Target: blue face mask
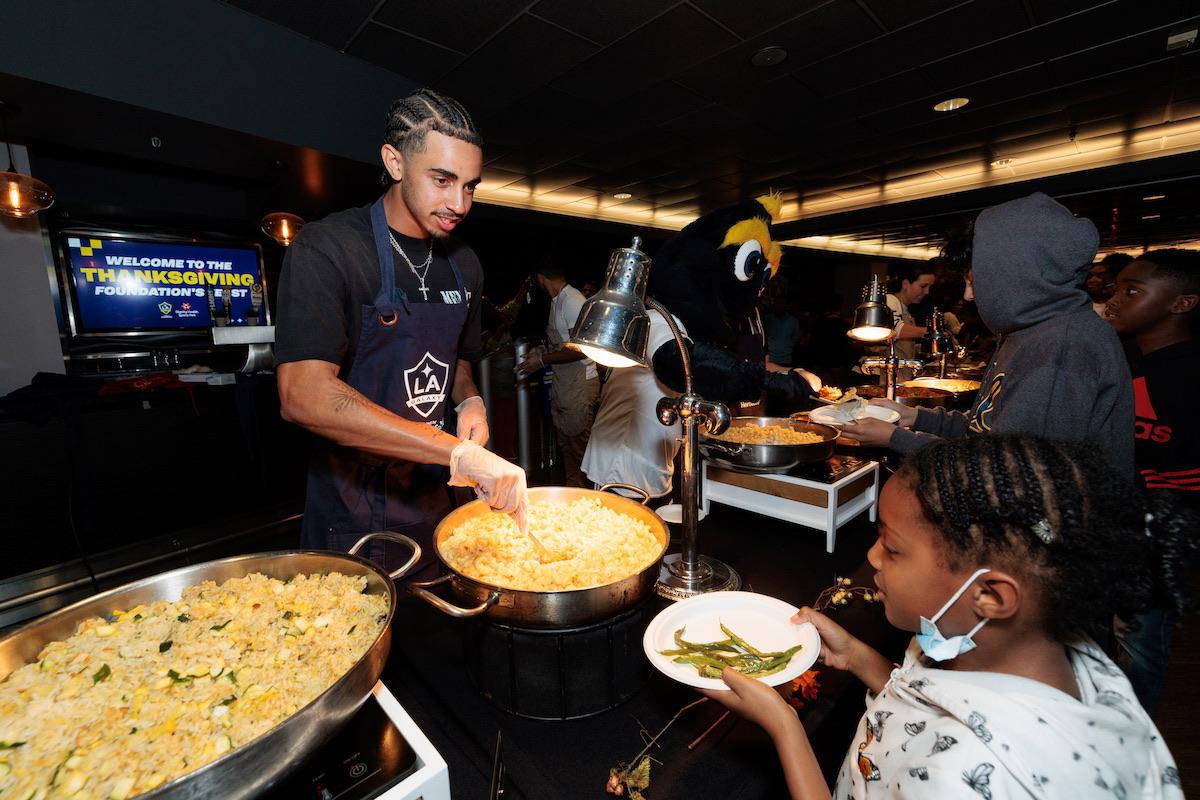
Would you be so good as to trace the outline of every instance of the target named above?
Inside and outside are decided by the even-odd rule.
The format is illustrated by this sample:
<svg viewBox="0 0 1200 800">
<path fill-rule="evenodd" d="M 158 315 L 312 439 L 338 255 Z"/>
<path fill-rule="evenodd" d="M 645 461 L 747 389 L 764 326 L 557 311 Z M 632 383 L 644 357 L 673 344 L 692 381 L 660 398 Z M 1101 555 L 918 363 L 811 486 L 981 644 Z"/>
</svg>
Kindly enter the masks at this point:
<svg viewBox="0 0 1200 800">
<path fill-rule="evenodd" d="M 975 648 L 972 638 L 986 623 L 987 619 L 982 619 L 966 634 L 946 638 L 937 627 L 936 623 L 953 605 L 978 577 L 990 571 L 990 568 L 980 568 L 967 580 L 931 619 L 920 617 L 920 632 L 916 637 L 919 646 L 926 656 L 932 660 L 940 662 L 952 659 Z"/>
</svg>

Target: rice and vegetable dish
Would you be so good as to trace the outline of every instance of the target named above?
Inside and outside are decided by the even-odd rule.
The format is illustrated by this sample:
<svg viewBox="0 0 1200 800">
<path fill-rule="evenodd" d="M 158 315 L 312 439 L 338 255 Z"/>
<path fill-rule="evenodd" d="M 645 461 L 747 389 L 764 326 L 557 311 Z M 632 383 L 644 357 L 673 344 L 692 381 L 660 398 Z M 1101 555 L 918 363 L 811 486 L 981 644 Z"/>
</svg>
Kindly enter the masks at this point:
<svg viewBox="0 0 1200 800">
<path fill-rule="evenodd" d="M 560 561 L 542 562 L 529 538 L 523 535 L 509 515 L 491 512 L 469 519 L 439 542 L 439 552 L 453 569 L 467 576 L 496 586 L 527 591 L 552 591 L 578 589 L 604 585 L 638 573 L 657 559 L 664 548 L 647 523 L 606 507 L 598 499 L 585 497 L 568 502 L 535 502 L 529 506 L 529 526 L 532 533 L 550 550 L 568 556 Z"/>
<path fill-rule="evenodd" d="M 767 445 L 783 445 L 810 444 L 819 442 L 824 440 L 819 434 L 806 431 L 797 431 L 792 428 L 778 425 L 755 426 L 751 425 L 741 425 L 727 429 L 724 433 L 711 438 L 737 443 Z"/>
<path fill-rule="evenodd" d="M 47 644 L 36 661 L 13 672 L 0 683 L 0 798 L 58 798 L 126 800 L 188 773 L 268 731 L 311 701 L 346 673 L 376 640 L 388 614 L 386 595 L 365 594 L 366 578 L 336 574 L 299 576 L 287 582 L 255 574 L 217 584 L 211 581 L 185 589 L 177 602 L 160 601 L 82 622 L 70 638 Z"/>
</svg>

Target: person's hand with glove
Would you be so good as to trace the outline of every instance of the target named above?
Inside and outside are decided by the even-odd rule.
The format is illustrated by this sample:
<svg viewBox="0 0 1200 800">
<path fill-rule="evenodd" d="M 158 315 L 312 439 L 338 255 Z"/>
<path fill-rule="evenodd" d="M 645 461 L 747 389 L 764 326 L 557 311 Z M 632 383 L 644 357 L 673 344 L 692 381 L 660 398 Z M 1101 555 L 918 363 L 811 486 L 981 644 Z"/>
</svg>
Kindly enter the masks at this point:
<svg viewBox="0 0 1200 800">
<path fill-rule="evenodd" d="M 764 376 L 763 387 L 768 393 L 781 399 L 786 402 L 799 402 L 816 396 L 822 384 L 820 378 L 814 374 L 800 368 L 796 368 L 785 372 L 767 371 Z"/>
<path fill-rule="evenodd" d="M 524 470 L 468 439 L 461 442 L 450 452 L 450 486 L 472 486 L 477 495 L 495 510 L 512 515 L 522 533 L 526 533 L 528 528 L 526 475 Z"/>
<path fill-rule="evenodd" d="M 489 428 L 486 415 L 486 410 L 482 399 L 478 394 L 467 398 L 455 408 L 457 416 L 457 425 L 456 434 L 458 438 L 471 441 L 479 445 L 486 445 L 489 438 Z"/>
<path fill-rule="evenodd" d="M 523 379 L 544 369 L 545 365 L 543 360 L 544 348 L 540 347 L 534 347 L 528 351 L 523 361 L 516 365 L 515 370 L 518 378 Z"/>
</svg>

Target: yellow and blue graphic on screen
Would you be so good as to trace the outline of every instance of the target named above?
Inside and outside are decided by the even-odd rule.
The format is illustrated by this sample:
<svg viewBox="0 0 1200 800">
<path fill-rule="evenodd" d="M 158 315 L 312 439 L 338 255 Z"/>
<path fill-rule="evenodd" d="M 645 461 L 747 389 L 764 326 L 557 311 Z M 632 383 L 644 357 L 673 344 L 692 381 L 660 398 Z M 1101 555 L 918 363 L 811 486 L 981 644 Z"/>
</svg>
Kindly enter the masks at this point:
<svg viewBox="0 0 1200 800">
<path fill-rule="evenodd" d="M 999 395 L 1002 389 L 1005 373 L 998 373 L 993 379 L 986 392 L 981 396 L 972 412 L 968 427 L 971 432 L 978 433 L 986 433 L 991 431 L 992 422 L 991 418 L 996 407 Z"/>
<path fill-rule="evenodd" d="M 68 238 L 69 247 L 79 250 L 80 254 L 84 256 L 92 256 L 95 250 L 101 250 L 103 245 L 102 240 L 96 239 L 83 240 L 73 237 Z"/>
</svg>

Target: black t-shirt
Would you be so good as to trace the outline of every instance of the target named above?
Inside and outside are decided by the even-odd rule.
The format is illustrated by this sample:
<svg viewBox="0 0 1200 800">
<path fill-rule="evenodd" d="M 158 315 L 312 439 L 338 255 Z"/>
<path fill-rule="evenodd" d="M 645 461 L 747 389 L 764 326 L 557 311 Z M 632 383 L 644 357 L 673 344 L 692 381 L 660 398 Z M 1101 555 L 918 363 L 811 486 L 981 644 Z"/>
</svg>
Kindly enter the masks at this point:
<svg viewBox="0 0 1200 800">
<path fill-rule="evenodd" d="M 1134 384 L 1135 408 L 1135 464 L 1146 488 L 1173 490 L 1179 500 L 1200 509 L 1200 424 L 1194 410 L 1194 382 L 1200 370 L 1200 343 L 1190 339 L 1143 355 L 1134 341 L 1126 342 L 1125 350 Z"/>
<path fill-rule="evenodd" d="M 276 304 L 276 363 L 316 359 L 341 365 L 340 375 L 345 378 L 353 362 L 360 331 L 362 307 L 372 305 L 381 288 L 378 261 L 371 226 L 369 206 L 339 212 L 306 226 L 285 255 Z M 481 357 L 480 330 L 480 301 L 483 283 L 482 269 L 472 249 L 450 237 L 433 241 L 433 259 L 425 275 L 428 299 L 419 291 L 419 282 L 409 266 L 392 250 L 397 289 L 404 291 L 409 303 L 468 303 L 467 319 L 458 344 L 458 357 L 473 362 Z M 410 259 L 420 268 L 428 251 L 430 240 L 413 239 L 393 231 L 393 235 Z M 467 298 L 460 297 L 447 255 L 452 254 L 461 274 Z M 405 313 L 398 311 L 402 325 Z"/>
</svg>

